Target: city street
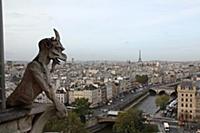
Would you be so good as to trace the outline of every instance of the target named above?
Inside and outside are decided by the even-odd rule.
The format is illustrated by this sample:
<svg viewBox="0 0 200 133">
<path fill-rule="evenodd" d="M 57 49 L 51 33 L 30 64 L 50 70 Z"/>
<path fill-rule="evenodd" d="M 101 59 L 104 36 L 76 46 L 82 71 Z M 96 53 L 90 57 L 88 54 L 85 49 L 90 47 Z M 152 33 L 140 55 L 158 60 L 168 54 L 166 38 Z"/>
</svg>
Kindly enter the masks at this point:
<svg viewBox="0 0 200 133">
<path fill-rule="evenodd" d="M 154 116 L 152 119 L 153 123 L 157 124 L 160 131 L 164 132 L 162 133 L 168 133 L 166 132 L 165 132 L 163 123 L 166 122 L 169 124 L 170 129 L 170 133 L 196 133 L 196 129 L 197 130 L 199 125 L 196 123 L 195 125 L 194 123 L 189 126 L 183 126 L 185 127 L 181 126 L 181 128 L 178 124 L 178 121 L 172 118 L 164 117 L 159 117 L 155 116 L 157 117 Z M 192 126 L 196 128 L 191 128 Z"/>
<path fill-rule="evenodd" d="M 196 130 L 186 129 L 177 125 L 178 124 L 170 123 L 169 121 L 170 132 L 168 133 L 196 133 Z M 165 132 L 164 128 L 163 123 L 157 123 L 158 127 L 159 125 L 159 131 L 160 129 L 163 133 L 167 133 L 169 132 Z"/>
<path fill-rule="evenodd" d="M 146 90 L 137 90 L 137 91 L 133 93 L 129 93 L 124 95 L 123 98 L 117 98 L 118 99 L 113 100 L 112 104 L 110 105 L 104 105 L 96 109 L 93 109 L 93 113 L 94 111 L 93 115 L 96 116 L 101 116 L 106 114 L 108 110 L 119 110 L 120 107 L 122 107 L 127 104 L 131 101 L 136 97 L 144 92 Z M 122 99 L 124 100 L 122 101 L 121 99 Z"/>
</svg>

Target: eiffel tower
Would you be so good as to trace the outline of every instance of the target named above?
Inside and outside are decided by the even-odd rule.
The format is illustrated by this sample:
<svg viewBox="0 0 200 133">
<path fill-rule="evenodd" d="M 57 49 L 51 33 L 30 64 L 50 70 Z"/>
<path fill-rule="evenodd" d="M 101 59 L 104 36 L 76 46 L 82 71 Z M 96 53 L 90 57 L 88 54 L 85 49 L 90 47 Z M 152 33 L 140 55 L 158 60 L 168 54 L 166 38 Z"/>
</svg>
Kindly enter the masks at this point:
<svg viewBox="0 0 200 133">
<path fill-rule="evenodd" d="M 138 62 L 142 62 L 141 54 L 141 50 L 139 50 L 139 57 Z"/>
</svg>

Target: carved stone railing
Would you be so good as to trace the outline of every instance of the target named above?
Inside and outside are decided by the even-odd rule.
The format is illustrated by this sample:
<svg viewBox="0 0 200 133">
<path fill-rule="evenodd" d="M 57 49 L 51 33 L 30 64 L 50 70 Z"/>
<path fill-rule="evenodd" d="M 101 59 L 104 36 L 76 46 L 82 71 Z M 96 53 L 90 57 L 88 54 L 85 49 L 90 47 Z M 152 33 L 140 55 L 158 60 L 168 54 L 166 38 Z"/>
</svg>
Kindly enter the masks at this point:
<svg viewBox="0 0 200 133">
<path fill-rule="evenodd" d="M 33 104 L 33 105 L 30 110 L 28 107 L 21 108 L 17 108 L 7 109 L 2 112 L 0 112 L 0 133 L 22 133 L 26 132 L 33 133 L 42 133 L 44 127 L 47 122 L 52 116 L 56 116 L 56 112 L 55 107 L 51 104 Z"/>
</svg>

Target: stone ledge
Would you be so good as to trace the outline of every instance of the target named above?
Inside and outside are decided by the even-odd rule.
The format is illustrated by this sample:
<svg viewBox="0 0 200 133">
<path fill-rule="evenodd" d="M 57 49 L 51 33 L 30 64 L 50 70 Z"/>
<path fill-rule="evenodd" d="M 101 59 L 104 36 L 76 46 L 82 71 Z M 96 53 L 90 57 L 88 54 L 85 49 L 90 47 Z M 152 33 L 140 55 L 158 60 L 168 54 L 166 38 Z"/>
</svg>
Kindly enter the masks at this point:
<svg viewBox="0 0 200 133">
<path fill-rule="evenodd" d="M 35 103 L 31 106 L 33 107 L 27 107 L 27 106 L 19 108 L 10 108 L 5 110 L 1 112 L 0 113 L 0 124 L 10 121 L 16 120 L 27 116 L 31 116 L 37 114 L 43 113 L 46 109 L 47 107 L 53 105 L 51 104 L 45 104 Z"/>
</svg>

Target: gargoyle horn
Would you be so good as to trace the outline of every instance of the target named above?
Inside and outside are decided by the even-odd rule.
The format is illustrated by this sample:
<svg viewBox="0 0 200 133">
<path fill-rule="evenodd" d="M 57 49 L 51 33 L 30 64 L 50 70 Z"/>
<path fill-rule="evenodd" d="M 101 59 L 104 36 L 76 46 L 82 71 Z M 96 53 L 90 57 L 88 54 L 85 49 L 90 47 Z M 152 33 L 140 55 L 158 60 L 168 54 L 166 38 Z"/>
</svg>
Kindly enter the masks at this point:
<svg viewBox="0 0 200 133">
<path fill-rule="evenodd" d="M 56 40 L 60 40 L 60 36 L 57 30 L 55 29 L 53 29 L 55 33 L 56 39 Z"/>
</svg>

